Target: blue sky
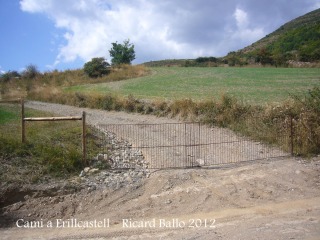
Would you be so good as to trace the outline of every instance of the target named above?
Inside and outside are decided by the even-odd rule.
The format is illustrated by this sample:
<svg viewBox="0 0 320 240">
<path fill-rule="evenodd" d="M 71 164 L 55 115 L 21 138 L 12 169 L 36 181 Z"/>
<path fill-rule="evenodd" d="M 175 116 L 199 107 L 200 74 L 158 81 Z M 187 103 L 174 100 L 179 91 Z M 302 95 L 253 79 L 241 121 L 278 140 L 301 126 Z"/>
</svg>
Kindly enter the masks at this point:
<svg viewBox="0 0 320 240">
<path fill-rule="evenodd" d="M 175 0 L 32 0 L 0 0 L 0 27 L 1 31 L 0 44 L 0 72 L 12 70 L 21 71 L 29 64 L 37 65 L 40 71 L 62 70 L 80 68 L 93 57 L 104 57 L 110 62 L 109 50 L 112 42 L 122 42 L 128 38 L 135 45 L 136 55 L 135 63 L 139 63 L 152 60 L 179 58 L 193 58 L 201 56 L 225 56 L 228 52 L 237 50 L 250 44 L 270 33 L 288 21 L 320 7 L 320 0 Z"/>
</svg>

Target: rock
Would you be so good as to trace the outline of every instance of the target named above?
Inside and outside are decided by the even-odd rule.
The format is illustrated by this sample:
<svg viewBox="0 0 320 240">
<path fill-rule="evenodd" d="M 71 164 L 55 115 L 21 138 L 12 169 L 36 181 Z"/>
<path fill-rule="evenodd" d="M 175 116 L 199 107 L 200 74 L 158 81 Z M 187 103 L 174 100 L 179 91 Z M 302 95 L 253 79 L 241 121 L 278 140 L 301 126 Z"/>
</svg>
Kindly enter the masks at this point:
<svg viewBox="0 0 320 240">
<path fill-rule="evenodd" d="M 89 187 L 88 188 L 88 193 L 92 192 L 92 191 L 96 190 L 96 186 L 91 186 Z"/>
<path fill-rule="evenodd" d="M 125 182 L 132 183 L 133 181 L 131 177 L 127 177 L 125 180 Z"/>
<path fill-rule="evenodd" d="M 94 174 L 100 171 L 99 170 L 98 168 L 94 168 L 89 170 L 89 174 Z"/>
<path fill-rule="evenodd" d="M 205 165 L 205 161 L 202 159 L 196 159 L 196 163 L 200 166 L 204 166 Z"/>
<path fill-rule="evenodd" d="M 88 173 L 90 169 L 90 167 L 85 167 L 83 171 L 85 172 L 83 173 Z"/>
<path fill-rule="evenodd" d="M 79 175 L 79 177 L 84 177 L 85 176 L 85 172 L 84 173 L 83 169 Z"/>
<path fill-rule="evenodd" d="M 70 184 L 71 183 L 79 184 L 81 181 L 81 177 L 83 177 L 85 175 L 83 171 L 81 171 L 81 174 L 80 172 L 79 177 L 74 177 L 74 178 L 70 180 Z"/>
</svg>

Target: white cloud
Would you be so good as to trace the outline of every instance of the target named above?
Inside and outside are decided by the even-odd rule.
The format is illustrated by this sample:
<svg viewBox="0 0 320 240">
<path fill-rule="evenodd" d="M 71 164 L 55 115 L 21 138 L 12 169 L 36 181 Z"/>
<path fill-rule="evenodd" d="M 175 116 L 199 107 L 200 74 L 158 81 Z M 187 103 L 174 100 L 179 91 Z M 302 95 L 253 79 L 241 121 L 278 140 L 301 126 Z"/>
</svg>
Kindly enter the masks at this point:
<svg viewBox="0 0 320 240">
<path fill-rule="evenodd" d="M 0 74 L 5 74 L 7 72 L 3 70 L 1 66 L 0 67 Z"/>
<path fill-rule="evenodd" d="M 21 10 L 31 13 L 39 13 L 43 14 L 52 20 L 56 27 L 65 31 L 63 36 L 64 42 L 59 47 L 56 59 L 51 67 L 67 62 L 73 62 L 77 60 L 87 61 L 94 57 L 106 57 L 110 60 L 108 51 L 111 47 L 111 43 L 116 41 L 121 42 L 128 38 L 135 45 L 137 62 L 169 58 L 189 58 L 207 55 L 222 56 L 231 50 L 237 50 L 257 40 L 274 29 L 266 29 L 265 26 L 270 26 L 270 16 L 275 10 L 275 5 L 279 6 L 278 12 L 282 13 L 288 10 L 284 0 L 270 0 L 274 3 L 252 0 L 240 0 L 236 2 L 240 5 L 235 5 L 234 0 L 215 1 L 199 0 L 195 1 L 175 0 L 137 0 L 133 1 L 125 0 L 20 0 Z M 261 8 L 266 14 L 261 14 Z"/>
<path fill-rule="evenodd" d="M 46 9 L 48 9 L 48 4 L 50 4 L 50 1 L 42 0 L 30 0 L 26 1 L 21 1 L 20 4 L 22 10 L 28 12 L 34 13 L 39 12 L 45 12 Z"/>
<path fill-rule="evenodd" d="M 232 32 L 232 39 L 234 39 L 237 41 L 239 40 L 247 44 L 248 44 L 261 38 L 266 35 L 263 29 L 264 28 L 258 27 L 254 28 L 250 28 L 250 21 L 247 12 L 237 7 L 233 15 L 235 19 L 237 27 L 237 29 Z"/>
<path fill-rule="evenodd" d="M 247 27 L 249 22 L 248 21 L 248 16 L 246 12 L 239 8 L 236 8 L 235 13 L 234 11 L 234 15 L 237 25 L 237 27 L 240 29 L 246 28 Z"/>
<path fill-rule="evenodd" d="M 105 5 L 106 1 L 94 0 L 80 1 L 64 0 L 66 1 L 44 0 L 24 0 L 20 2 L 22 10 L 32 13 L 42 13 L 46 15 L 55 22 L 56 27 L 65 29 L 64 39 L 66 40 L 66 44 L 60 47 L 58 55 L 55 62 L 51 67 L 63 62 L 72 62 L 79 58 L 84 61 L 88 61 L 93 57 L 108 57 L 108 51 L 111 47 L 111 43 L 116 41 L 121 42 L 128 38 L 135 44 L 137 56 L 147 56 L 149 51 L 150 56 L 163 55 L 169 52 L 172 57 L 187 56 L 188 47 L 185 43 L 181 43 L 170 38 L 171 28 L 168 24 L 161 22 L 165 22 L 165 16 L 157 14 L 155 7 L 152 1 L 139 0 L 134 3 L 123 1 L 107 1 L 111 4 Z"/>
</svg>

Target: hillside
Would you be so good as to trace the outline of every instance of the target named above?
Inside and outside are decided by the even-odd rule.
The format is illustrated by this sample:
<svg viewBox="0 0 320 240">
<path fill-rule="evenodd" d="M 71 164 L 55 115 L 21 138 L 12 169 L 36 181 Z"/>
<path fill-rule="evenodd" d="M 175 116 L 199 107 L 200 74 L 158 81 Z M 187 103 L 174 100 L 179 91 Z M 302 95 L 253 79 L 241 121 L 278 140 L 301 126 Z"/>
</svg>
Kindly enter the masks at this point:
<svg viewBox="0 0 320 240">
<path fill-rule="evenodd" d="M 231 52 L 226 56 L 221 58 L 205 57 L 200 57 L 196 59 L 175 59 L 146 62 L 144 65 L 150 67 L 175 66 L 181 66 L 185 67 L 196 66 L 204 67 L 208 66 L 213 67 L 226 64 L 230 66 L 253 64 L 271 65 L 280 66 L 286 66 L 290 65 L 308 67 L 317 65 L 320 60 L 320 9 L 316 10 L 311 12 L 290 21 L 283 25 L 279 28 L 265 37 L 246 47 L 235 52 Z"/>
<path fill-rule="evenodd" d="M 256 63 L 276 65 L 285 65 L 291 61 L 312 62 L 316 62 L 320 60 L 320 9 L 315 10 L 295 19 L 285 24 L 270 34 L 256 42 L 236 52 L 229 53 L 225 58 L 230 61 L 246 63 Z"/>
<path fill-rule="evenodd" d="M 244 49 L 240 50 L 246 53 L 251 52 L 255 50 L 260 49 L 269 45 L 275 42 L 284 35 L 288 35 L 289 32 L 295 31 L 298 29 L 310 28 L 311 27 L 318 26 L 319 28 L 320 20 L 320 9 L 311 12 L 292 20 L 282 26 L 270 34 L 258 41 L 249 46 L 245 47 Z"/>
</svg>

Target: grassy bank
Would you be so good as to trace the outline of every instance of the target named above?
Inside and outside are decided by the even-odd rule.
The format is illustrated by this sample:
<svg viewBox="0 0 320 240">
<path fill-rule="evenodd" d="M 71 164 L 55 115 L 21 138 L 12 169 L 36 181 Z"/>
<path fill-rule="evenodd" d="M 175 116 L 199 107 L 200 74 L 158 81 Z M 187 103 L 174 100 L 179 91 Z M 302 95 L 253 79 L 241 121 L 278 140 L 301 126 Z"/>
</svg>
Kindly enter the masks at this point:
<svg viewBox="0 0 320 240">
<path fill-rule="evenodd" d="M 8 99 L 9 98 L 15 98 L 23 96 L 27 96 L 31 92 L 45 92 L 49 94 L 57 92 L 61 89 L 67 87 L 80 85 L 87 84 L 93 84 L 111 82 L 116 82 L 122 80 L 140 77 L 144 76 L 149 74 L 149 70 L 142 66 L 138 66 L 124 65 L 118 68 L 112 68 L 109 74 L 104 76 L 95 78 L 91 78 L 86 75 L 82 69 L 76 70 L 68 70 L 61 72 L 57 71 L 47 72 L 36 75 L 33 79 L 23 78 L 14 78 L 7 80 L 0 79 L 0 98 Z"/>
<path fill-rule="evenodd" d="M 65 122 L 61 123 L 53 122 L 28 122 L 26 128 L 27 144 L 21 144 L 20 106 L 16 105 L 0 105 L 0 161 L 1 166 L 0 171 L 0 180 L 2 184 L 19 183 L 32 183 L 45 180 L 51 177 L 66 177 L 78 173 L 83 166 L 82 163 L 81 137 L 81 123 L 77 122 Z M 97 151 L 99 147 L 98 139 L 94 138 L 95 134 L 93 129 L 89 129 L 88 137 L 89 135 L 88 146 L 92 152 Z M 27 109 L 26 112 L 27 117 L 44 116 L 52 116 L 47 113 Z"/>
</svg>

